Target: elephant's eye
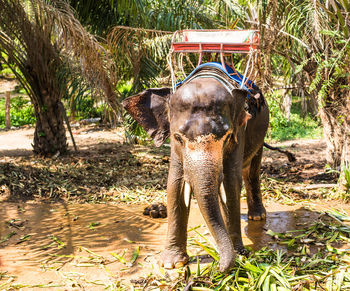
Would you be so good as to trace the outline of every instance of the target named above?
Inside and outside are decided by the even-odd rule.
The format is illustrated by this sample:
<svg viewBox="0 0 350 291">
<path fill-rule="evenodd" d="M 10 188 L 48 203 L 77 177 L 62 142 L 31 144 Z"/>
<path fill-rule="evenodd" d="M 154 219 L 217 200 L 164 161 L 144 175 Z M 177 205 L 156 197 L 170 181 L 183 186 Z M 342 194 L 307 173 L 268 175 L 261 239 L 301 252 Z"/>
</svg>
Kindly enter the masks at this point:
<svg viewBox="0 0 350 291">
<path fill-rule="evenodd" d="M 182 146 L 184 144 L 183 140 L 179 134 L 174 134 L 174 137 L 176 141 L 178 141 Z"/>
</svg>

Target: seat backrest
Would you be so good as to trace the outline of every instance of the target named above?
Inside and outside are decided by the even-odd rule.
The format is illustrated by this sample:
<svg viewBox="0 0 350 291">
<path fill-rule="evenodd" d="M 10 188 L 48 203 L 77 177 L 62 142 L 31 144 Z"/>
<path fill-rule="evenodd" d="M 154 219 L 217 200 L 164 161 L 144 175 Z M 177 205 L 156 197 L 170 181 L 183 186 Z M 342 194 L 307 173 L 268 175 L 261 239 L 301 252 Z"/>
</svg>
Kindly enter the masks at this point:
<svg viewBox="0 0 350 291">
<path fill-rule="evenodd" d="M 229 43 L 233 44 L 254 43 L 258 43 L 259 40 L 257 32 L 254 30 L 217 30 L 213 31 L 207 30 L 183 30 L 182 33 L 182 42 L 206 43 Z"/>
</svg>

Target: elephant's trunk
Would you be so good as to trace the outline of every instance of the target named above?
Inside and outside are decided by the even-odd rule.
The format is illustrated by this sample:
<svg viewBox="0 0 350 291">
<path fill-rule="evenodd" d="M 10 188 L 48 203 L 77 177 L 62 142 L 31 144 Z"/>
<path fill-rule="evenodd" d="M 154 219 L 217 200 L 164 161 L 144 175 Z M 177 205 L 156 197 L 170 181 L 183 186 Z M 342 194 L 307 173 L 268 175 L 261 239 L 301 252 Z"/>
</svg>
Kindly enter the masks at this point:
<svg viewBox="0 0 350 291">
<path fill-rule="evenodd" d="M 217 244 L 220 257 L 220 271 L 224 272 L 229 269 L 233 265 L 235 257 L 235 252 L 232 241 L 225 226 L 219 204 L 220 186 L 222 179 L 222 170 L 220 165 L 219 167 L 212 161 L 206 161 L 200 160 L 191 165 L 191 184 L 193 192 L 198 202 L 202 214 L 210 231 L 212 234 Z M 223 202 L 227 199 L 222 197 L 222 198 Z"/>
</svg>

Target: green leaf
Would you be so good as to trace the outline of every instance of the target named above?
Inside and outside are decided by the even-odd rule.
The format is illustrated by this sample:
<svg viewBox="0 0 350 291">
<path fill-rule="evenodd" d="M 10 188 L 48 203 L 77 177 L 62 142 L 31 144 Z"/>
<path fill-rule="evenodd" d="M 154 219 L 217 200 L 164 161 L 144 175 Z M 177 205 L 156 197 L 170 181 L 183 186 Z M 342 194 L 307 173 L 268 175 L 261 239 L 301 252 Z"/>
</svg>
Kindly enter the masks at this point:
<svg viewBox="0 0 350 291">
<path fill-rule="evenodd" d="M 245 269 L 250 271 L 254 273 L 262 273 L 263 271 L 259 268 L 254 265 L 250 264 L 252 263 L 246 262 L 243 266 Z"/>
<path fill-rule="evenodd" d="M 10 232 L 8 235 L 7 235 L 2 238 L 1 237 L 0 244 L 8 240 L 13 236 L 17 234 L 15 231 Z"/>
<path fill-rule="evenodd" d="M 277 273 L 274 269 L 271 269 L 270 271 L 273 276 L 284 286 L 282 287 L 289 288 L 290 290 L 290 285 L 288 281 Z"/>
<path fill-rule="evenodd" d="M 134 264 L 137 259 L 139 255 L 139 246 L 137 246 L 134 251 L 132 255 L 132 257 L 130 263 L 133 264 Z"/>
<path fill-rule="evenodd" d="M 343 267 L 336 275 L 335 282 L 336 280 L 336 291 L 341 290 L 342 285 L 344 280 L 346 270 Z"/>
<path fill-rule="evenodd" d="M 121 263 L 126 264 L 127 264 L 127 262 L 123 256 L 121 255 L 119 255 L 113 252 L 111 252 L 111 255 L 120 261 Z"/>
<path fill-rule="evenodd" d="M 30 240 L 28 239 L 32 236 L 30 234 L 22 236 L 16 244 L 19 244 L 25 241 Z"/>
<path fill-rule="evenodd" d="M 54 236 L 55 235 L 50 235 L 49 238 L 54 241 L 54 242 L 58 244 L 58 247 L 59 249 L 64 247 L 66 246 L 65 243 L 59 240 L 58 237 Z"/>
<path fill-rule="evenodd" d="M 204 245 L 198 241 L 196 240 L 194 240 L 194 244 L 195 243 L 199 246 L 214 259 L 214 260 L 219 261 L 219 257 L 215 251 L 215 250 L 212 249 Z"/>
<path fill-rule="evenodd" d="M 269 291 L 270 289 L 270 281 L 271 275 L 269 275 L 265 278 L 262 288 L 263 291 Z"/>
<path fill-rule="evenodd" d="M 271 266 L 268 266 L 265 270 L 263 274 L 260 276 L 257 284 L 257 288 L 261 288 L 261 287 L 265 281 L 269 273 Z"/>
<path fill-rule="evenodd" d="M 283 238 L 285 235 L 282 233 L 275 232 L 270 229 L 266 231 L 266 235 L 267 234 L 275 238 Z"/>
<path fill-rule="evenodd" d="M 199 260 L 199 256 L 195 257 L 197 258 L 197 265 L 196 272 L 196 276 L 199 277 L 201 273 L 201 270 Z"/>
<path fill-rule="evenodd" d="M 91 222 L 88 227 L 92 230 L 94 230 L 96 226 L 102 225 L 101 224 L 100 222 Z"/>
<path fill-rule="evenodd" d="M 225 277 L 222 281 L 220 285 L 216 288 L 215 287 L 215 291 L 221 290 L 230 280 L 234 278 L 235 274 L 230 274 L 232 275 L 228 275 L 226 278 Z"/>
<path fill-rule="evenodd" d="M 274 283 L 273 282 L 270 286 L 270 290 L 273 291 L 277 291 L 277 285 Z"/>
</svg>

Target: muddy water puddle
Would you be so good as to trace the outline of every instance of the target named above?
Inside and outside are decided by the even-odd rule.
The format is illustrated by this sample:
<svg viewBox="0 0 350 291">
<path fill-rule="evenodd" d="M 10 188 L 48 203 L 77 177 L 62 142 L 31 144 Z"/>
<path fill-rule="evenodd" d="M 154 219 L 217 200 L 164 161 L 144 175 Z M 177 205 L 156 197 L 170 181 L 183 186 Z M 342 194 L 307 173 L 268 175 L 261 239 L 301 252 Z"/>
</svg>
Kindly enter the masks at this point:
<svg viewBox="0 0 350 291">
<path fill-rule="evenodd" d="M 17 204 L 3 203 L 0 212 L 0 274 L 6 272 L 6 279 L 21 284 L 36 285 L 45 284 L 52 287 L 56 286 L 75 287 L 93 286 L 94 290 L 102 289 L 123 277 L 125 280 L 136 279 L 151 274 L 157 274 L 161 272 L 157 263 L 157 259 L 165 241 L 167 228 L 166 219 L 153 219 L 142 215 L 143 206 L 135 205 L 87 204 L 55 204 L 35 203 Z M 275 203 L 267 204 L 267 221 L 247 221 L 247 205 L 243 201 L 242 206 L 242 232 L 244 244 L 256 250 L 266 246 L 272 248 L 284 248 L 278 244 L 265 232 L 270 229 L 275 232 L 283 232 L 305 227 L 316 221 L 320 214 L 315 211 L 308 210 L 300 206 L 288 206 Z M 197 204 L 193 203 L 191 209 L 189 224 L 189 229 L 200 225 L 196 230 L 212 239 L 205 225 Z M 198 255 L 204 253 L 196 247 L 190 245 L 189 250 L 190 255 Z M 322 209 L 330 205 L 320 205 L 315 208 Z M 196 236 L 196 232 L 190 231 L 189 236 Z"/>
</svg>

